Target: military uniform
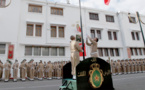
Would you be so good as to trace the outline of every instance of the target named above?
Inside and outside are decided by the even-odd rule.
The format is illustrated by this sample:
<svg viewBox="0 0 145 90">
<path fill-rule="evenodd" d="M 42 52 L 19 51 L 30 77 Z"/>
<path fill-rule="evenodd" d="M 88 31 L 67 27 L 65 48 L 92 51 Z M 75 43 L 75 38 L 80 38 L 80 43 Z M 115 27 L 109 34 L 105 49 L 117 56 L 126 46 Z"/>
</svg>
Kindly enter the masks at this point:
<svg viewBox="0 0 145 90">
<path fill-rule="evenodd" d="M 20 66 L 20 67 L 22 71 L 21 70 L 22 77 L 22 81 L 23 81 L 27 80 L 25 79 L 26 77 L 27 69 L 28 63 L 27 65 L 26 60 L 24 60 Z"/>
<path fill-rule="evenodd" d="M 47 74 L 46 67 L 46 62 L 44 62 L 44 78 L 47 78 Z"/>
<path fill-rule="evenodd" d="M 132 74 L 135 73 L 135 64 L 133 60 L 131 62 L 131 72 Z"/>
<path fill-rule="evenodd" d="M 44 64 L 42 62 L 41 60 L 38 66 L 38 78 L 39 80 L 43 80 L 43 76 L 44 68 Z"/>
<path fill-rule="evenodd" d="M 123 68 L 124 74 L 127 74 L 127 67 L 126 69 L 127 65 L 125 61 L 124 59 L 123 64 Z"/>
<path fill-rule="evenodd" d="M 35 78 L 38 78 L 38 63 L 36 61 L 35 68 L 35 73 L 34 71 Z"/>
<path fill-rule="evenodd" d="M 111 66 L 112 74 L 115 75 L 116 75 L 115 69 L 116 67 L 115 63 L 112 59 L 111 62 Z"/>
<path fill-rule="evenodd" d="M 143 74 L 144 70 L 144 64 L 143 59 L 140 60 L 141 64 L 141 71 Z"/>
<path fill-rule="evenodd" d="M 61 64 L 62 63 L 58 62 L 57 67 L 57 79 L 61 79 Z"/>
<path fill-rule="evenodd" d="M 19 65 L 18 61 L 16 59 L 15 64 L 14 62 L 12 69 L 13 67 L 13 81 L 16 82 L 17 80 L 18 71 Z"/>
<path fill-rule="evenodd" d="M 117 72 L 120 76 L 121 74 L 121 64 L 119 59 L 116 63 L 117 67 L 116 65 L 117 69 Z"/>
<path fill-rule="evenodd" d="M 71 57 L 72 71 L 73 79 L 76 79 L 76 66 L 79 64 L 80 60 L 79 52 L 82 52 L 82 50 L 80 46 L 79 47 L 79 42 L 78 42 L 74 40 L 72 40 L 70 44 L 71 53 Z"/>
<path fill-rule="evenodd" d="M 4 65 L 5 71 L 5 82 L 8 82 L 9 81 L 10 73 L 11 65 L 8 60 Z"/>
<path fill-rule="evenodd" d="M 137 63 L 138 70 L 137 70 L 139 74 L 141 71 L 141 63 L 139 59 L 138 58 Z"/>
<path fill-rule="evenodd" d="M 34 77 L 35 65 L 33 62 L 35 60 L 32 60 L 29 65 L 29 69 L 30 73 L 29 76 L 30 74 L 30 80 L 33 81 L 34 79 Z"/>
<path fill-rule="evenodd" d="M 51 64 L 50 60 L 46 66 L 47 72 L 47 79 L 50 79 L 48 80 L 52 79 L 52 75 L 53 67 L 52 62 Z"/>
<path fill-rule="evenodd" d="M 4 67 L 2 62 L 0 60 L 0 82 L 2 79 L 3 71 L 3 67 Z"/>
<path fill-rule="evenodd" d="M 129 60 L 126 61 L 128 65 L 127 68 L 128 74 L 132 73 L 131 72 L 131 64 Z"/>
</svg>

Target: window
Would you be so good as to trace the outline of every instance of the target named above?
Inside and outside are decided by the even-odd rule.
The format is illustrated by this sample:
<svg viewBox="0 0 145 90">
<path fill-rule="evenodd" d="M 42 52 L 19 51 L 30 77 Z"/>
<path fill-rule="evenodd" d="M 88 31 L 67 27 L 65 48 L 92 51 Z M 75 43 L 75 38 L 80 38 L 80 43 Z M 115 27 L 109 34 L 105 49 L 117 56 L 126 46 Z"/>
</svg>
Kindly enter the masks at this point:
<svg viewBox="0 0 145 90">
<path fill-rule="evenodd" d="M 99 20 L 99 18 L 98 14 L 94 13 L 89 13 L 90 16 L 90 20 Z"/>
<path fill-rule="evenodd" d="M 95 38 L 95 30 L 91 30 L 91 37 L 94 38 Z"/>
<path fill-rule="evenodd" d="M 132 40 L 135 40 L 135 36 L 134 32 L 131 32 L 132 38 Z"/>
<path fill-rule="evenodd" d="M 33 36 L 33 24 L 27 24 L 27 27 L 26 36 Z"/>
<path fill-rule="evenodd" d="M 65 56 L 65 47 L 59 47 L 61 48 L 56 47 L 52 47 L 52 49 L 49 45 L 49 47 L 43 46 L 45 47 L 41 46 L 32 46 L 34 47 L 30 46 L 25 46 L 25 56 Z M 0 51 L 1 51 L 1 50 L 0 49 Z"/>
<path fill-rule="evenodd" d="M 101 39 L 101 31 L 99 30 L 97 30 L 97 38 L 100 39 Z"/>
<path fill-rule="evenodd" d="M 41 56 L 41 47 L 34 47 L 34 56 Z"/>
<path fill-rule="evenodd" d="M 56 47 L 52 47 L 51 50 L 51 56 L 57 56 L 57 48 Z"/>
<path fill-rule="evenodd" d="M 132 57 L 134 55 L 133 50 L 133 48 L 130 48 L 131 52 Z"/>
<path fill-rule="evenodd" d="M 61 8 L 51 7 L 51 14 L 56 15 L 63 15 L 63 8 Z"/>
<path fill-rule="evenodd" d="M 108 36 L 109 40 L 112 40 L 112 35 L 111 31 L 108 31 Z"/>
<path fill-rule="evenodd" d="M 106 22 L 114 22 L 114 16 L 106 15 Z"/>
<path fill-rule="evenodd" d="M 63 37 L 64 39 L 64 27 L 59 27 L 59 37 Z"/>
<path fill-rule="evenodd" d="M 131 32 L 132 38 L 132 40 L 140 40 L 139 32 Z"/>
<path fill-rule="evenodd" d="M 133 49 L 135 50 L 135 55 L 139 55 L 138 54 L 137 48 Z"/>
<path fill-rule="evenodd" d="M 25 49 L 25 55 L 27 56 L 31 56 L 32 54 L 32 46 L 26 46 Z"/>
<path fill-rule="evenodd" d="M 129 18 L 129 22 L 132 23 L 136 23 L 136 21 L 135 17 L 127 17 Z"/>
<path fill-rule="evenodd" d="M 33 35 L 41 37 L 42 35 L 42 25 L 28 24 L 27 23 L 27 27 L 26 36 L 35 36 Z"/>
<path fill-rule="evenodd" d="M 114 38 L 114 40 L 117 40 L 117 33 L 115 32 L 113 32 Z"/>
<path fill-rule="evenodd" d="M 145 47 L 143 50 L 145 56 Z"/>
<path fill-rule="evenodd" d="M 111 47 L 110 51 L 110 55 L 113 56 L 114 56 L 114 51 Z"/>
<path fill-rule="evenodd" d="M 56 26 L 51 26 L 51 37 L 56 37 L 57 35 Z"/>
<path fill-rule="evenodd" d="M 59 48 L 59 56 L 65 56 L 65 49 L 66 48 L 63 47 Z"/>
<path fill-rule="evenodd" d="M 140 33 L 136 32 L 136 37 L 138 41 L 139 39 L 139 34 Z"/>
<path fill-rule="evenodd" d="M 5 54 L 5 50 L 6 46 L 5 44 L 0 44 L 0 54 Z"/>
<path fill-rule="evenodd" d="M 0 0 L 0 7 L 4 7 L 6 3 L 6 0 Z"/>
<path fill-rule="evenodd" d="M 99 53 L 100 54 L 98 55 L 102 57 L 103 56 L 103 52 L 102 48 L 100 48 L 98 49 Z"/>
<path fill-rule="evenodd" d="M 119 49 L 117 47 L 115 50 L 116 56 L 120 56 L 119 51 Z"/>
<path fill-rule="evenodd" d="M 42 13 L 42 6 L 38 5 L 33 5 L 29 4 L 28 12 L 29 10 L 29 12 Z"/>
<path fill-rule="evenodd" d="M 43 47 L 42 50 L 42 55 L 45 56 L 49 56 L 49 48 L 47 47 Z"/>
<path fill-rule="evenodd" d="M 140 47 L 139 50 L 139 54 L 142 55 L 144 55 L 142 53 L 142 49 Z"/>
<path fill-rule="evenodd" d="M 36 25 L 36 29 L 35 36 L 41 36 L 42 29 L 42 25 Z"/>
<path fill-rule="evenodd" d="M 109 56 L 108 49 L 109 48 L 105 48 L 104 50 L 105 52 L 105 56 Z"/>
</svg>

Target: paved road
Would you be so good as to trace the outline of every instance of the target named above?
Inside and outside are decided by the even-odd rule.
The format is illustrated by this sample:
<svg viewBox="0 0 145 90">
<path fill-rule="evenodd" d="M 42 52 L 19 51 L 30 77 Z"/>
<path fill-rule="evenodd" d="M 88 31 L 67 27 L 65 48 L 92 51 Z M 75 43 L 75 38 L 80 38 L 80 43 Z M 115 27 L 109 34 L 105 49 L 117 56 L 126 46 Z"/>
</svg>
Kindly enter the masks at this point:
<svg viewBox="0 0 145 90">
<path fill-rule="evenodd" d="M 58 89 L 61 84 L 61 80 L 46 80 L 40 81 L 37 80 L 33 81 L 29 81 L 23 82 L 19 81 L 14 83 L 15 82 L 9 81 L 11 82 L 6 83 L 2 81 L 0 83 L 0 90 L 58 90 Z M 145 90 L 145 73 L 141 73 L 139 74 L 135 74 L 125 75 L 113 76 L 113 78 L 115 90 Z"/>
</svg>

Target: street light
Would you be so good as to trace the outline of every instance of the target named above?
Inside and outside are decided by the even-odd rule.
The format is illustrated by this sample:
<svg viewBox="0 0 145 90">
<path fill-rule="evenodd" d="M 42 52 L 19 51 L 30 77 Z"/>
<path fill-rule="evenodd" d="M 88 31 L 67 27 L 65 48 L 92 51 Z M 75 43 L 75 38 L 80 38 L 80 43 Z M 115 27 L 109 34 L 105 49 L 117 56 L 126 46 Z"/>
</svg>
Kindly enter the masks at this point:
<svg viewBox="0 0 145 90">
<path fill-rule="evenodd" d="M 142 33 L 142 37 L 144 42 L 144 47 L 145 45 L 145 39 L 142 27 L 141 23 L 142 24 L 144 24 L 145 26 L 145 24 L 141 19 L 139 13 L 140 12 L 136 12 L 137 17 L 138 21 L 134 23 L 138 23 L 139 21 L 140 28 Z M 133 22 L 131 17 L 130 14 L 131 13 L 128 13 L 129 19 L 132 23 Z"/>
<path fill-rule="evenodd" d="M 0 5 L 0 8 L 4 8 L 8 7 L 11 3 L 11 0 L 8 1 L 10 2 L 6 5 Z"/>
</svg>

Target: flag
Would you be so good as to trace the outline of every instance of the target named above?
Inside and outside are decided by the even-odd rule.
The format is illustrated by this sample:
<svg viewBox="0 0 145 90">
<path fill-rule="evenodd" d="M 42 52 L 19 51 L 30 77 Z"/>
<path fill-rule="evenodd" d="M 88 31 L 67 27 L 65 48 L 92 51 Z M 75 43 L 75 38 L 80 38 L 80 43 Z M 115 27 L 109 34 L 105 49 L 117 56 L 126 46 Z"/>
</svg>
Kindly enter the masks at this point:
<svg viewBox="0 0 145 90">
<path fill-rule="evenodd" d="M 81 28 L 79 24 L 77 24 L 77 31 L 80 32 L 81 32 Z"/>
<path fill-rule="evenodd" d="M 104 0 L 104 2 L 107 6 L 108 4 L 109 6 L 110 0 Z"/>
</svg>

